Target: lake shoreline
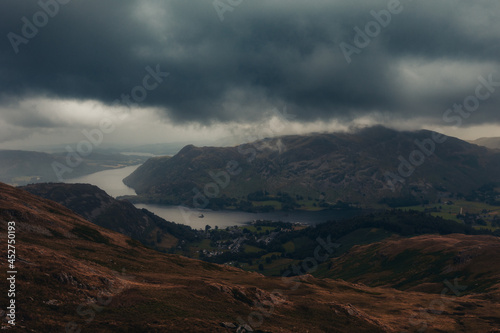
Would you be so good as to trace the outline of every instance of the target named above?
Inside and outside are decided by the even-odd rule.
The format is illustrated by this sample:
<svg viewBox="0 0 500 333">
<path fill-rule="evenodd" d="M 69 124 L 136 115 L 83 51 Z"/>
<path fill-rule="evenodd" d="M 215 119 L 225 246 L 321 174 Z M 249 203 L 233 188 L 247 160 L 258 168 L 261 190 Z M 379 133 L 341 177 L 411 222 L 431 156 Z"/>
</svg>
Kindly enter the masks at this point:
<svg viewBox="0 0 500 333">
<path fill-rule="evenodd" d="M 203 229 L 207 226 L 223 228 L 241 225 L 247 225 L 253 221 L 257 220 L 276 221 L 296 223 L 302 223 L 308 225 L 314 225 L 326 222 L 330 220 L 337 220 L 344 219 L 363 214 L 367 210 L 354 208 L 344 209 L 327 208 L 322 210 L 312 210 L 298 209 L 291 211 L 283 211 L 277 210 L 266 212 L 247 212 L 235 209 L 214 210 L 208 209 L 203 210 L 175 205 L 163 205 L 155 203 L 150 203 L 138 202 L 132 198 L 137 198 L 135 190 L 127 186 L 123 183 L 123 179 L 137 169 L 141 165 L 137 165 L 127 167 L 102 171 L 82 177 L 67 180 L 66 183 L 87 183 L 97 186 L 103 190 L 109 195 L 119 200 L 128 200 L 138 209 L 145 209 L 166 220 L 190 226 L 195 229 Z M 204 217 L 199 219 L 200 213 L 203 213 Z"/>
</svg>

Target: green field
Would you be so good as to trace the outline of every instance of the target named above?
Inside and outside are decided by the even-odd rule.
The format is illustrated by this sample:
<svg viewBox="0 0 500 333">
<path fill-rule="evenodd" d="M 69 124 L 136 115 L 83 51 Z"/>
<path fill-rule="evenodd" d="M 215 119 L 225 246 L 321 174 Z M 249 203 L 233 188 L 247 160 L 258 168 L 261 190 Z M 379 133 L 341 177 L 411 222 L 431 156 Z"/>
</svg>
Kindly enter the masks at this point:
<svg viewBox="0 0 500 333">
<path fill-rule="evenodd" d="M 401 207 L 402 210 L 418 210 L 416 211 L 437 210 L 430 213 L 431 215 L 459 222 L 464 222 L 456 216 L 462 211 L 463 214 L 473 214 L 480 215 L 488 224 L 488 228 L 492 230 L 499 229 L 490 225 L 495 216 L 500 215 L 500 206 L 494 206 L 484 203 L 461 200 L 451 201 L 451 204 L 447 203 L 440 203 L 424 205 Z"/>
<path fill-rule="evenodd" d="M 288 241 L 287 243 L 283 244 L 283 247 L 287 253 L 291 253 L 295 251 L 295 243 L 294 245 L 293 241 Z"/>
<path fill-rule="evenodd" d="M 272 232 L 276 230 L 276 227 L 268 226 L 261 226 L 257 227 L 252 225 L 247 225 L 249 226 L 241 226 L 240 229 L 248 229 L 251 233 L 258 234 L 265 234 L 267 231 Z"/>
<path fill-rule="evenodd" d="M 253 206 L 257 207 L 266 206 L 270 206 L 274 207 L 275 210 L 281 210 L 282 206 L 281 203 L 275 200 L 269 200 L 267 201 L 251 201 L 253 205 Z"/>
<path fill-rule="evenodd" d="M 257 253 L 261 251 L 265 251 L 262 249 L 254 246 L 248 245 L 244 245 L 244 252 L 247 253 Z"/>
</svg>

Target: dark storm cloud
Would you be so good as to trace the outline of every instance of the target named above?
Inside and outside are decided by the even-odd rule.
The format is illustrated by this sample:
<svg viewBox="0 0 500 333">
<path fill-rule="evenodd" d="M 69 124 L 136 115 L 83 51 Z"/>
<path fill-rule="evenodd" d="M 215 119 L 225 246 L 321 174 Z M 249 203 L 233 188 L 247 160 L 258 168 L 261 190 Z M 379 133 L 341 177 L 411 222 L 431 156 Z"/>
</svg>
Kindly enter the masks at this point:
<svg viewBox="0 0 500 333">
<path fill-rule="evenodd" d="M 141 84 L 148 66 L 171 73 L 157 89 L 149 92 L 142 105 L 163 108 L 170 119 L 178 122 L 251 121 L 259 118 L 266 109 L 286 104 L 298 120 L 349 119 L 374 112 L 382 112 L 402 118 L 422 117 L 433 118 L 439 123 L 445 110 L 474 93 L 478 76 L 487 77 L 491 72 L 495 81 L 500 81 L 500 69 L 498 63 L 500 33 L 498 16 L 500 5 L 499 1 L 419 1 L 401 0 L 401 12 L 392 16 L 391 21 L 359 54 L 352 54 L 352 62 L 348 64 L 339 46 L 343 42 L 354 45 L 354 27 L 364 28 L 373 18 L 369 12 L 387 9 L 389 1 L 352 1 L 244 0 L 232 10 L 224 13 L 224 21 L 220 21 L 212 1 L 173 0 L 169 1 L 75 0 L 60 5 L 59 12 L 25 44 L 20 44 L 17 55 L 6 35 L 11 31 L 21 36 L 22 16 L 33 22 L 33 15 L 42 9 L 35 1 L 3 0 L 0 4 L 0 32 L 2 36 L 0 56 L 0 91 L 4 98 L 12 97 L 23 98 L 43 96 L 51 98 L 95 99 L 110 105 L 123 94 L 129 94 L 133 87 Z M 497 93 L 481 103 L 481 109 L 467 120 L 469 124 L 499 122 L 500 86 Z M 447 71 L 442 64 L 454 64 Z"/>
</svg>

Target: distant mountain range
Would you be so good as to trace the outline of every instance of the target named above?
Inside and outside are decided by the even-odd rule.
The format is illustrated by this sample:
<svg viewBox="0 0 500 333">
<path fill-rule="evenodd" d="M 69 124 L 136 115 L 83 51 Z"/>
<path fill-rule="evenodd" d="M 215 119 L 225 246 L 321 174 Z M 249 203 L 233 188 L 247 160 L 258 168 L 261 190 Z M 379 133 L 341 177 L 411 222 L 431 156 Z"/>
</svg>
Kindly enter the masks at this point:
<svg viewBox="0 0 500 333">
<path fill-rule="evenodd" d="M 500 137 L 486 137 L 484 138 L 480 138 L 476 140 L 470 141 L 471 143 L 486 147 L 492 149 L 500 149 Z"/>
<path fill-rule="evenodd" d="M 62 153 L 57 153 L 51 154 L 40 152 L 13 150 L 0 150 L 0 181 L 17 186 L 31 183 L 54 182 L 60 181 L 58 173 L 65 179 L 74 178 L 103 170 L 126 166 L 139 164 L 145 161 L 147 157 L 135 156 L 127 156 L 119 154 L 103 154 L 95 152 L 78 160 L 73 156 L 69 164 L 67 158 L 68 154 Z"/>
<path fill-rule="evenodd" d="M 277 208 L 324 207 L 343 202 L 370 206 L 396 199 L 406 201 L 410 204 L 417 204 L 426 200 L 435 201 L 441 198 L 465 194 L 489 183 L 498 183 L 500 179 L 500 152 L 425 130 L 411 132 L 397 131 L 378 126 L 351 133 L 296 135 L 262 140 L 234 147 L 198 147 L 188 145 L 171 158 L 156 157 L 150 159 L 124 180 L 127 185 L 135 189 L 139 196 L 132 199 L 137 201 L 188 205 L 205 208 L 235 207 L 240 208 L 273 206 Z"/>
<path fill-rule="evenodd" d="M 53 181 L 58 179 L 52 168 L 52 163 L 58 161 L 53 155 L 45 153 L 27 151 L 5 150 L 0 150 L 0 181 L 12 184 L 20 185 L 33 182 Z M 88 165 L 85 164 L 81 167 L 87 169 Z"/>
</svg>

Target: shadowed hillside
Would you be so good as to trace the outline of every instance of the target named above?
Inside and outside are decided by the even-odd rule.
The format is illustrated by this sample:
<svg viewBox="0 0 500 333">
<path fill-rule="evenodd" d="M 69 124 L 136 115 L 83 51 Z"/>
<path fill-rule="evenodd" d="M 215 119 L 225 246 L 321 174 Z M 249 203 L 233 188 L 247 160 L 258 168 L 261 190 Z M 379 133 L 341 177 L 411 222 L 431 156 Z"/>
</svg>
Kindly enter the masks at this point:
<svg viewBox="0 0 500 333">
<path fill-rule="evenodd" d="M 140 195 L 134 200 L 163 203 L 179 203 L 195 206 L 208 206 L 212 208 L 233 207 L 244 209 L 251 205 L 266 206 L 281 209 L 292 209 L 300 207 L 331 207 L 340 201 L 370 205 L 402 199 L 410 205 L 472 191 L 487 183 L 499 181 L 500 153 L 450 137 L 445 137 L 429 131 L 401 132 L 381 127 L 371 127 L 355 133 L 317 134 L 301 136 L 287 136 L 259 141 L 235 147 L 220 148 L 187 146 L 171 158 L 151 158 L 123 181 Z M 410 163 L 417 155 L 424 158 L 423 162 L 413 168 L 409 177 L 405 166 L 400 168 L 400 157 Z"/>
<path fill-rule="evenodd" d="M 79 184 L 45 183 L 43 184 L 32 184 L 21 188 L 31 193 L 59 203 L 92 222 L 103 227 L 119 232 L 142 242 L 142 243 L 160 250 L 167 250 L 176 246 L 179 240 L 193 241 L 197 237 L 190 227 L 184 225 L 166 221 L 147 210 L 137 208 L 129 202 L 115 199 L 96 186 L 88 184 Z"/>
</svg>

